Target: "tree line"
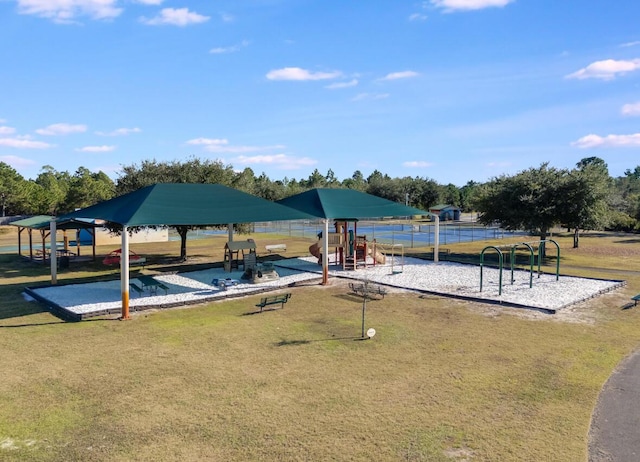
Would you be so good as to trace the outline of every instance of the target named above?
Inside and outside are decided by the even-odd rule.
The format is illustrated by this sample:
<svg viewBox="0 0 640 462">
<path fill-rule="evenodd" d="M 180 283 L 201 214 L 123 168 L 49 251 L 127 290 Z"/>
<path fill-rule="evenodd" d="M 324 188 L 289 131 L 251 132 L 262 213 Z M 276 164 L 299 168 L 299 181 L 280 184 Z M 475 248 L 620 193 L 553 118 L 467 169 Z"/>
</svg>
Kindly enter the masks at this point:
<svg viewBox="0 0 640 462">
<path fill-rule="evenodd" d="M 503 175 L 482 183 L 471 181 L 461 187 L 451 184 L 442 185 L 432 179 L 419 177 L 393 178 L 377 170 L 366 177 L 357 169 L 351 177 L 339 180 L 331 169 L 324 175 L 316 169 L 307 178 L 272 180 L 264 174 L 256 175 L 250 167 L 238 172 L 220 161 L 191 158 L 184 161 L 163 162 L 148 160 L 123 166 L 115 181 L 102 171 L 95 173 L 82 166 L 73 173 L 56 171 L 52 166 L 45 165 L 35 179 L 26 179 L 6 163 L 0 161 L 0 204 L 3 216 L 44 214 L 59 215 L 157 183 L 216 183 L 226 185 L 269 200 L 277 200 L 314 188 L 350 188 L 426 210 L 437 204 L 455 205 L 465 212 L 477 212 L 483 223 L 500 223 L 504 228 L 530 230 L 545 236 L 552 226 L 563 225 L 575 232 L 576 246 L 580 230 L 597 230 L 640 231 L 640 166 L 627 170 L 622 177 L 611 177 L 606 163 L 599 157 L 584 158 L 572 169 L 556 169 L 545 163 L 510 176 Z"/>
</svg>

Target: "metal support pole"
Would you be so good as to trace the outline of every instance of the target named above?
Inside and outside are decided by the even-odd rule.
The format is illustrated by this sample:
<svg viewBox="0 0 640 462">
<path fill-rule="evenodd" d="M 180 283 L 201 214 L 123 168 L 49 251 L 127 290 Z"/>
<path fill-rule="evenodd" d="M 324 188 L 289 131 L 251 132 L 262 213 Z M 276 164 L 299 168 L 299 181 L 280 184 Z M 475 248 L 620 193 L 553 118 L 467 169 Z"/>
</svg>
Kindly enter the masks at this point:
<svg viewBox="0 0 640 462">
<path fill-rule="evenodd" d="M 328 285 L 328 233 L 329 225 L 328 227 L 329 220 L 325 218 L 324 222 L 323 241 L 322 257 L 323 275 L 322 285 Z"/>
<path fill-rule="evenodd" d="M 440 220 L 438 215 L 437 214 L 433 216 L 435 216 L 434 233 L 434 263 L 440 262 L 439 261 L 439 251 L 440 229 Z"/>
<path fill-rule="evenodd" d="M 130 318 L 129 313 L 129 239 L 127 227 L 123 225 L 121 240 L 121 254 L 120 258 L 121 276 L 121 283 L 122 305 L 121 319 L 126 320 Z"/>
<path fill-rule="evenodd" d="M 51 284 L 53 285 L 57 284 L 57 245 L 56 247 L 57 232 L 56 221 L 51 219 L 50 226 L 50 239 L 51 243 L 50 248 L 50 258 L 51 280 Z M 46 249 L 43 249 L 43 259 L 46 258 Z"/>
</svg>

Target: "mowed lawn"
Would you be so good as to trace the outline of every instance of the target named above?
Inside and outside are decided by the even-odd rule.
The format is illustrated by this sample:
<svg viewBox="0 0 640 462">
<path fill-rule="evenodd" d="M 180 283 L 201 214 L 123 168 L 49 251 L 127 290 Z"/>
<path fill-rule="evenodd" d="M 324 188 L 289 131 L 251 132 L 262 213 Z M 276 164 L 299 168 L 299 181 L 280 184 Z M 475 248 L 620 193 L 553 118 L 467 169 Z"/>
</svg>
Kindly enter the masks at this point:
<svg viewBox="0 0 640 462">
<path fill-rule="evenodd" d="M 593 234 L 582 238 L 580 249 L 571 249 L 571 238 L 559 237 L 563 253 L 561 273 L 629 281 L 625 288 L 578 305 L 557 316 L 412 293 L 390 293 L 385 299 L 367 302 L 366 326 L 376 328 L 375 338 L 361 341 L 362 302 L 336 279 L 327 287 L 313 285 L 291 288 L 292 298 L 284 309 L 249 315 L 260 297 L 249 297 L 193 307 L 138 313 L 129 321 L 99 319 L 67 324 L 20 297 L 23 286 L 48 281 L 47 269 L 21 261 L 14 255 L 0 254 L 0 348 L 3 368 L 0 377 L 0 460 L 106 461 L 295 460 L 457 461 L 586 460 L 589 423 L 600 389 L 618 363 L 640 344 L 640 308 L 629 308 L 630 296 L 640 292 L 640 237 Z M 221 260 L 221 238 L 188 243 L 192 264 Z M 116 276 L 114 271 L 93 263 L 78 267 L 60 275 L 61 283 Z M 148 271 L 160 270 L 178 251 L 178 244 L 133 247 L 159 263 Z M 446 246 L 454 253 L 477 255 L 486 242 Z M 308 240 L 288 241 L 287 256 L 305 254 Z M 278 237 L 255 235 L 259 245 L 284 241 Z"/>
</svg>

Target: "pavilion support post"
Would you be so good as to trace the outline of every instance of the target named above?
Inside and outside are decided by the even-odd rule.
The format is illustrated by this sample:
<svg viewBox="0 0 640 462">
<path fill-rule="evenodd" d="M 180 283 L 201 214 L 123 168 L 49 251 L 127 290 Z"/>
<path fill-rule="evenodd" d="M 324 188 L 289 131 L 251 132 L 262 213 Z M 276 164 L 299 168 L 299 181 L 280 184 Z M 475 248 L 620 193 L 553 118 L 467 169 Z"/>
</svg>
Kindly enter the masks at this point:
<svg viewBox="0 0 640 462">
<path fill-rule="evenodd" d="M 229 223 L 228 226 L 228 241 L 231 242 L 233 241 L 234 234 L 233 229 L 233 223 Z"/>
<path fill-rule="evenodd" d="M 120 259 L 121 275 L 122 310 L 121 315 L 121 319 L 126 320 L 130 318 L 129 313 L 129 239 L 127 227 L 123 225 L 121 240 L 121 255 Z"/>
<path fill-rule="evenodd" d="M 329 225 L 328 227 L 329 220 L 325 218 L 324 223 L 323 237 L 322 260 L 323 272 L 322 285 L 328 285 L 328 246 L 329 248 L 328 241 L 328 233 Z"/>
<path fill-rule="evenodd" d="M 434 263 L 440 262 L 439 261 L 439 242 L 440 224 L 440 220 L 439 216 L 435 213 L 435 217 L 434 244 Z"/>
<path fill-rule="evenodd" d="M 50 239 L 51 243 L 50 248 L 50 257 L 51 279 L 51 284 L 53 285 L 57 284 L 57 245 L 56 240 L 57 236 L 56 221 L 51 219 L 50 226 Z M 43 248 L 43 259 L 46 259 L 46 253 Z"/>
</svg>

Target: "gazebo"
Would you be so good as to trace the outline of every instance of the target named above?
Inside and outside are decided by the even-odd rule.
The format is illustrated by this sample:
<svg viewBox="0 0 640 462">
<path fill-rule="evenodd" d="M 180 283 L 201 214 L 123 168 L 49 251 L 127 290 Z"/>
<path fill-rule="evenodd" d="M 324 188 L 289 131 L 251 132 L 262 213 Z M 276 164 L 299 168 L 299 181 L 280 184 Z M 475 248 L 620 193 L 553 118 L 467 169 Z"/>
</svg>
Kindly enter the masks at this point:
<svg viewBox="0 0 640 462">
<path fill-rule="evenodd" d="M 229 226 L 230 241 L 232 238 L 232 224 L 262 221 L 294 220 L 299 219 L 314 219 L 315 216 L 218 184 L 162 183 L 158 183 L 71 213 L 51 221 L 51 240 L 52 244 L 51 257 L 52 284 L 56 284 L 56 256 L 55 241 L 56 225 L 72 219 L 100 219 L 122 226 L 121 246 L 122 250 L 121 267 L 122 319 L 129 319 L 129 230 L 136 227 L 147 226 L 204 226 L 225 225 Z"/>
<path fill-rule="evenodd" d="M 50 224 L 56 218 L 48 215 L 38 215 L 32 217 L 12 222 L 9 224 L 18 227 L 18 255 L 22 257 L 22 233 L 26 230 L 28 235 L 29 247 L 29 253 L 28 258 L 31 260 L 37 260 L 41 259 L 45 265 L 48 259 L 47 256 L 49 252 L 46 247 L 46 240 L 50 235 Z M 85 229 L 95 237 L 95 227 L 99 226 L 91 220 L 85 220 L 67 219 L 55 222 L 57 229 L 62 229 L 65 233 L 64 245 L 63 249 L 57 250 L 60 254 L 69 253 L 66 231 L 71 230 Z M 34 250 L 33 235 L 34 230 L 39 233 L 40 241 L 40 247 Z M 76 245 L 78 249 L 75 254 L 79 255 L 79 243 L 76 236 Z M 93 257 L 95 260 L 95 239 L 93 239 Z M 51 240 L 52 246 L 54 237 L 52 235 Z"/>
</svg>

